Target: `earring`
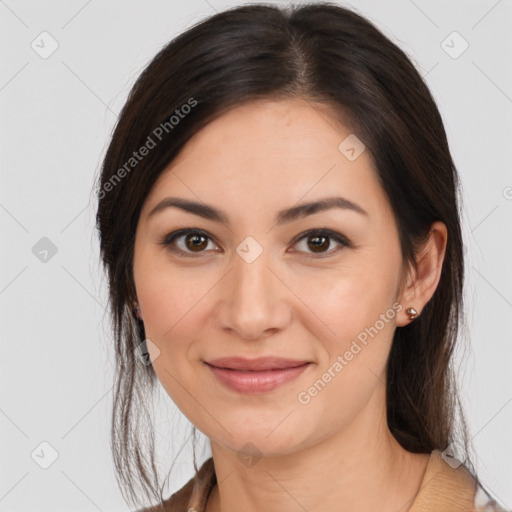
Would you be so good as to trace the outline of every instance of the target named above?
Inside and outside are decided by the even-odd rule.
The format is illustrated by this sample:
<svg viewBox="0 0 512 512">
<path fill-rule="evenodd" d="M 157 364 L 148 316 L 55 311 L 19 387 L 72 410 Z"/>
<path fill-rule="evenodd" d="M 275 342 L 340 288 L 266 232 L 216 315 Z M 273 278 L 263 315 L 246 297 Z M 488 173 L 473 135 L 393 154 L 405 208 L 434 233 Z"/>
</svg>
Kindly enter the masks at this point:
<svg viewBox="0 0 512 512">
<path fill-rule="evenodd" d="M 134 316 L 138 319 L 141 320 L 140 309 L 140 308 L 138 305 L 133 311 Z"/>
<path fill-rule="evenodd" d="M 416 318 L 417 318 L 418 314 L 416 310 L 412 307 L 406 309 L 406 313 L 409 315 L 409 319 L 412 320 Z"/>
</svg>

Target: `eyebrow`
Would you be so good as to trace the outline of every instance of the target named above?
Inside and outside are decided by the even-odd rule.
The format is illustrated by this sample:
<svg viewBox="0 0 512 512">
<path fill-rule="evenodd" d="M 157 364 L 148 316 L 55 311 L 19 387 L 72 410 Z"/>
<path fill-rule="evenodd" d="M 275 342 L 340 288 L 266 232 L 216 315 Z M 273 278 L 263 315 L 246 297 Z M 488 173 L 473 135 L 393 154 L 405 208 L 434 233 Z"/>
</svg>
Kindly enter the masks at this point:
<svg viewBox="0 0 512 512">
<path fill-rule="evenodd" d="M 362 215 L 368 216 L 367 211 L 357 204 L 343 197 L 326 197 L 313 202 L 305 203 L 278 212 L 275 219 L 275 224 L 280 225 L 320 212 L 336 208 L 357 212 Z M 210 220 L 224 224 L 229 226 L 229 219 L 226 213 L 212 206 L 182 198 L 172 197 L 166 197 L 153 208 L 148 215 L 148 218 L 170 207 L 175 207 L 204 218 Z"/>
</svg>

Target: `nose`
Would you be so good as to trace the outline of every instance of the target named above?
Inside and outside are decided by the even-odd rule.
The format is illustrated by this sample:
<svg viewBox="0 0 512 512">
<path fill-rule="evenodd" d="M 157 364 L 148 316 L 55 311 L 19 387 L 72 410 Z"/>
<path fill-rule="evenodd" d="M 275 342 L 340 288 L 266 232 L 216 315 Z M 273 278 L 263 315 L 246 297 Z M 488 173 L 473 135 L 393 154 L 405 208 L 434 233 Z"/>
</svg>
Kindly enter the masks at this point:
<svg viewBox="0 0 512 512">
<path fill-rule="evenodd" d="M 285 328 L 290 322 L 292 317 L 290 297 L 294 295 L 280 278 L 275 270 L 270 266 L 265 251 L 254 261 L 249 263 L 239 256 L 235 255 L 233 266 L 224 280 L 221 290 L 221 295 L 216 308 L 217 324 L 220 328 L 230 332 L 245 340 L 256 340 L 268 337 Z"/>
</svg>

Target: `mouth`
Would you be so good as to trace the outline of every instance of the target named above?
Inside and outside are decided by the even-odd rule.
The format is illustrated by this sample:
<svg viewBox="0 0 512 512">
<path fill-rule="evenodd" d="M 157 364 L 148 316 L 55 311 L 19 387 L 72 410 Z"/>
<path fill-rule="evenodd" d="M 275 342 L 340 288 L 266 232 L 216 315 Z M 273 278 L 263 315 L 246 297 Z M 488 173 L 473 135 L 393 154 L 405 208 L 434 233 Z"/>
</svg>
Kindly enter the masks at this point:
<svg viewBox="0 0 512 512">
<path fill-rule="evenodd" d="M 242 358 L 225 358 L 204 362 L 221 384 L 234 391 L 246 394 L 257 394 L 271 391 L 295 379 L 307 369 L 312 363 L 308 361 L 301 361 L 270 357 L 256 359 L 250 360 Z"/>
<path fill-rule="evenodd" d="M 219 368 L 235 370 L 253 371 L 278 370 L 297 367 L 310 362 L 306 360 L 294 360 L 270 356 L 253 359 L 248 359 L 241 357 L 228 357 L 216 359 L 209 361 L 204 361 L 210 365 Z"/>
</svg>

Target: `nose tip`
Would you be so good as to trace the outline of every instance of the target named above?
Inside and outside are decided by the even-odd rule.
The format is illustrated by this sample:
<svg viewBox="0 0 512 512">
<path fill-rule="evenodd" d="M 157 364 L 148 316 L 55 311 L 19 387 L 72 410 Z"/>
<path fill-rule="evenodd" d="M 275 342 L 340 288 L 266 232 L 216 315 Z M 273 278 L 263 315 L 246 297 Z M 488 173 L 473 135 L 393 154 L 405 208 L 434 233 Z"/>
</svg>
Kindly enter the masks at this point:
<svg viewBox="0 0 512 512">
<path fill-rule="evenodd" d="M 269 269 L 262 260 L 248 264 L 241 259 L 229 279 L 222 288 L 221 297 L 215 311 L 217 319 L 217 326 L 221 329 L 229 331 L 246 340 L 253 341 L 266 338 L 273 335 L 288 324 L 291 318 L 290 309 L 285 295 L 286 289 Z"/>
<path fill-rule="evenodd" d="M 241 332 L 244 332 L 243 339 L 250 341 L 255 341 L 267 338 L 274 334 L 279 330 L 276 328 L 266 328 L 261 331 L 257 332 L 255 331 L 252 333 L 245 331 L 241 328 L 237 329 L 230 328 L 231 331 L 235 331 L 240 335 Z"/>
</svg>

